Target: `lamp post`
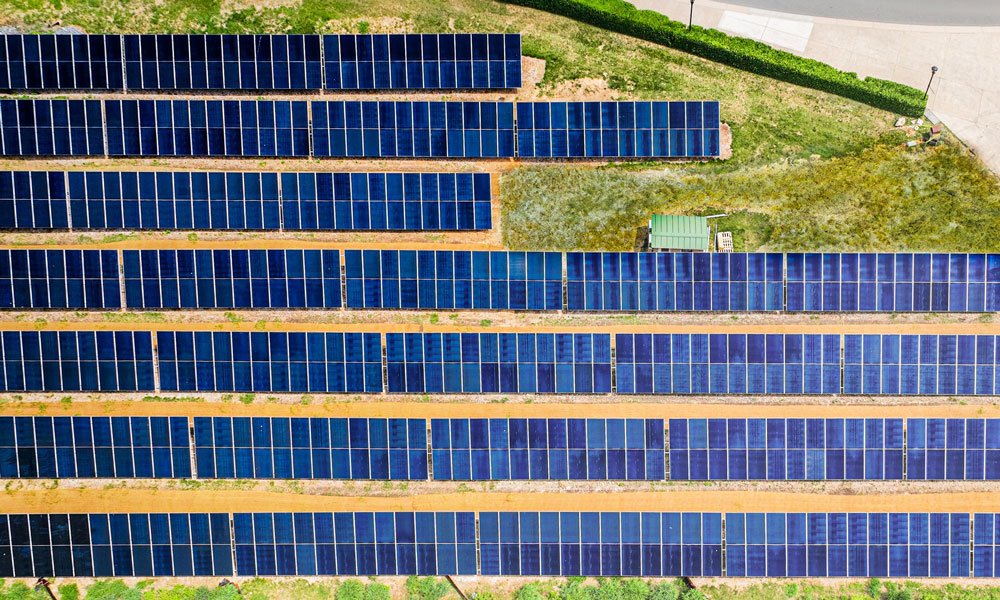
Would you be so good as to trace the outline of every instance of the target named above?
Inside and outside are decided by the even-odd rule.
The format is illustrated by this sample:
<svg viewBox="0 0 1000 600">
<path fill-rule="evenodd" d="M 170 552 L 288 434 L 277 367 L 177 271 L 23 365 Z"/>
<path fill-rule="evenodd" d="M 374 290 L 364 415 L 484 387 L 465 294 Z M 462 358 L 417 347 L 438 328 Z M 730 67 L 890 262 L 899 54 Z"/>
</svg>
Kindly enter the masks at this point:
<svg viewBox="0 0 1000 600">
<path fill-rule="evenodd" d="M 689 21 L 688 28 L 686 28 L 690 31 L 692 26 L 693 14 L 693 5 L 694 7 L 695 0 L 690 0 Z"/>
<path fill-rule="evenodd" d="M 925 100 L 928 96 L 929 90 L 931 86 L 934 76 L 938 70 L 938 66 L 931 66 L 931 74 L 924 96 Z"/>
</svg>

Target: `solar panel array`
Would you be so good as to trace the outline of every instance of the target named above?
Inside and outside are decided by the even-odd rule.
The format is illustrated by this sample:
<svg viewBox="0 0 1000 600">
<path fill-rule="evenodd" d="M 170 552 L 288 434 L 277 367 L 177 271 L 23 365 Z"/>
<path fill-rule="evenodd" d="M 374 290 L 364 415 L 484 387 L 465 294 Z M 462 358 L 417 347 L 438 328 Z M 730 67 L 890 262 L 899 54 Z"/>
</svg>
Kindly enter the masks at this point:
<svg viewBox="0 0 1000 600">
<path fill-rule="evenodd" d="M 233 515 L 237 574 L 251 576 L 286 575 L 473 575 L 477 572 L 476 515 L 471 512 L 398 512 L 394 513 L 343 512 L 339 513 L 237 513 Z"/>
<path fill-rule="evenodd" d="M 433 479 L 438 480 L 662 480 L 664 476 L 664 424 L 662 419 L 432 419 L 431 424 L 431 446 L 433 458 Z"/>
<path fill-rule="evenodd" d="M 112 514 L 20 514 L 0 515 L 0 577 L 161 577 L 234 575 L 229 514 L 168 513 L 118 513 Z"/>
<path fill-rule="evenodd" d="M 567 252 L 567 309 L 573 311 L 745 311 L 782 310 L 784 303 L 784 259 L 781 253 L 693 253 Z"/>
<path fill-rule="evenodd" d="M 490 174 L 484 173 L 288 173 L 232 172 L 0 171 L 0 229 L 174 229 L 335 230 L 486 230 L 492 227 Z"/>
<path fill-rule="evenodd" d="M 127 250 L 123 251 L 124 281 L 126 307 L 135 309 L 190 308 L 335 308 L 341 307 L 340 253 L 336 250 Z"/>
<path fill-rule="evenodd" d="M 479 516 L 481 575 L 629 576 L 722 576 L 724 572 L 722 515 L 717 513 L 555 512 L 480 512 Z"/>
<path fill-rule="evenodd" d="M 167 391 L 323 392 L 355 392 L 378 393 L 382 391 L 382 352 L 380 335 L 376 333 L 220 332 L 180 332 L 156 331 L 160 390 Z"/>
<path fill-rule="evenodd" d="M 996 389 L 1000 389 L 1000 370 L 996 369 L 997 347 L 997 335 L 900 335 L 896 334 L 870 335 L 849 334 L 844 336 L 844 393 L 857 394 L 947 395 L 992 395 Z"/>
<path fill-rule="evenodd" d="M 4 368 L 0 376 L 0 391 L 95 391 L 107 392 L 130 391 L 154 391 L 152 335 L 149 331 L 3 331 L 1 335 Z"/>
<path fill-rule="evenodd" d="M 840 335 L 820 334 L 619 334 L 615 339 L 616 356 L 617 394 L 647 393 L 666 394 L 835 394 L 841 392 Z"/>
<path fill-rule="evenodd" d="M 995 571 L 998 515 L 988 513 L 883 513 L 474 512 L 344 512 L 334 513 L 13 514 L 0 516 L 0 577 L 249 576 L 370 575 L 471 575 L 797 577 L 992 577 Z"/>
<path fill-rule="evenodd" d="M 121 308 L 117 252 L 113 250 L 36 250 L 0 249 L 0 309 L 105 308 Z"/>
<path fill-rule="evenodd" d="M 669 423 L 670 480 L 899 480 L 904 478 L 904 427 L 902 419 L 860 418 L 836 419 L 807 419 L 720 418 L 716 419 L 671 419 Z"/>
<path fill-rule="evenodd" d="M 907 479 L 950 480 L 1000 480 L 1000 419 L 932 419 L 912 418 L 907 420 Z"/>
<path fill-rule="evenodd" d="M 199 478 L 332 479 L 427 480 L 427 462 L 426 423 L 425 419 L 379 418 L 298 418 L 194 417 L 195 450 Z"/>
<path fill-rule="evenodd" d="M 323 35 L 325 90 L 376 89 L 496 89 L 517 88 L 521 87 L 521 34 L 397 34 Z"/>
<path fill-rule="evenodd" d="M 521 87 L 521 34 L 463 34 L 277 35 L 227 34 L 61 35 L 27 35 L 11 34 L 0 36 L 0 90 L 213 90 L 496 89 Z"/>
<path fill-rule="evenodd" d="M 970 547 L 971 521 L 969 513 L 726 513 L 726 575 L 738 577 L 968 577 L 970 573 Z"/>
<path fill-rule="evenodd" d="M 388 393 L 450 393 L 612 393 L 610 334 L 490 333 L 386 333 L 386 352 Z"/>
<path fill-rule="evenodd" d="M 188 478 L 192 475 L 189 450 L 188 421 L 186 417 L 18 417 L 0 416 L 0 478 Z"/>
<path fill-rule="evenodd" d="M 0 100 L 0 155 L 15 156 L 249 157 L 486 158 L 532 158 L 538 156 L 515 145 L 515 136 L 539 131 L 525 123 L 515 124 L 515 102 L 444 101 L 415 101 L 159 100 L 30 100 Z M 573 154 L 569 157 L 666 157 L 657 150 L 628 150 L 628 132 L 617 128 L 601 130 L 610 144 L 598 154 Z M 693 140 L 718 138 L 719 124 L 712 128 L 688 129 L 690 146 L 679 157 L 719 157 L 718 143 L 698 148 Z M 610 105 L 612 113 L 628 103 L 601 103 Z"/>
<path fill-rule="evenodd" d="M 505 310 L 559 310 L 562 305 L 562 258 L 559 253 L 531 252 L 399 250 L 345 250 L 347 308 L 462 309 Z"/>
<path fill-rule="evenodd" d="M 649 102 L 521 102 L 517 104 L 517 156 L 524 158 L 616 158 L 639 157 L 663 158 L 674 157 L 718 157 L 720 152 L 720 136 L 719 103 L 711 101 Z"/>
</svg>

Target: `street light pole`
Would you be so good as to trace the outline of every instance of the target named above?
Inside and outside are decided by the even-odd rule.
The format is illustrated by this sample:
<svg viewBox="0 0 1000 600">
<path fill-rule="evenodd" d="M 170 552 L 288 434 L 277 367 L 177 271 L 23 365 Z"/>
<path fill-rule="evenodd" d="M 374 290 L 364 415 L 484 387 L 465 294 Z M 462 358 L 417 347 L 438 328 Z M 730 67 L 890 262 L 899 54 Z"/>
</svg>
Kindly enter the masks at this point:
<svg viewBox="0 0 1000 600">
<path fill-rule="evenodd" d="M 693 16 L 693 8 L 695 1 L 696 0 L 690 0 L 689 21 L 688 28 L 686 28 L 690 31 L 692 26 Z"/>
<path fill-rule="evenodd" d="M 928 96 L 929 90 L 931 86 L 934 76 L 938 70 L 938 66 L 931 66 L 931 74 L 924 96 L 925 100 Z"/>
</svg>

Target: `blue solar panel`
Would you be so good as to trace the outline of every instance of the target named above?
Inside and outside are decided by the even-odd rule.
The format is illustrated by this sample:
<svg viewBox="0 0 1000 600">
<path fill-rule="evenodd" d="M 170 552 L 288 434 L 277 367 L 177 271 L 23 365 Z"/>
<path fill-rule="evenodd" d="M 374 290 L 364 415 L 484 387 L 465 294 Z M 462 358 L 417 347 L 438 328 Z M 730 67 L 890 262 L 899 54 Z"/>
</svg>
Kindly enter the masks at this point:
<svg viewBox="0 0 1000 600">
<path fill-rule="evenodd" d="M 117 252 L 112 250 L 0 250 L 0 309 L 22 309 L 87 308 L 104 309 L 121 307 Z"/>
<path fill-rule="evenodd" d="M 26 171 L 0 171 L 0 229 L 64 229 L 68 227 L 65 179 L 62 172 Z"/>
<path fill-rule="evenodd" d="M 557 512 L 480 512 L 479 516 L 480 536 L 480 571 L 482 575 L 634 576 L 723 576 L 723 548 L 722 515 L 718 513 Z"/>
<path fill-rule="evenodd" d="M 281 188 L 283 230 L 488 230 L 492 227 L 491 184 L 488 173 L 281 173 Z"/>
<path fill-rule="evenodd" d="M 970 536 L 970 514 L 907 513 L 726 513 L 726 575 L 732 577 L 963 577 L 969 576 Z"/>
<path fill-rule="evenodd" d="M 330 392 L 357 392 L 378 393 L 382 391 L 382 353 L 380 333 L 195 332 L 157 331 L 157 350 L 161 389 L 165 391 Z"/>
<path fill-rule="evenodd" d="M 997 387 L 995 377 L 996 337 L 991 335 L 982 336 L 966 335 L 866 335 L 850 334 L 844 336 L 844 392 L 852 394 L 953 395 L 992 395 Z"/>
<path fill-rule="evenodd" d="M 630 102 L 517 102 L 517 120 L 518 126 L 517 149 L 519 157 L 621 158 L 634 157 L 716 157 L 720 155 L 719 103 L 695 101 L 681 102 Z"/>
<path fill-rule="evenodd" d="M 308 107 L 306 101 L 205 100 L 105 100 L 104 107 L 106 122 L 107 154 L 111 156 L 193 156 L 306 157 L 310 155 Z"/>
<path fill-rule="evenodd" d="M 242 576 L 299 575 L 475 575 L 477 571 L 476 515 L 470 512 L 375 513 L 369 512 L 341 513 L 234 513 L 234 519 L 236 570 Z"/>
<path fill-rule="evenodd" d="M 517 88 L 521 86 L 521 34 L 348 34 L 323 36 L 325 90 L 381 89 L 494 89 Z"/>
<path fill-rule="evenodd" d="M 188 427 L 187 417 L 0 417 L 0 478 L 191 478 Z"/>
<path fill-rule="evenodd" d="M 0 171 L 0 229 L 137 229 L 372 230 L 482 230 L 492 228 L 491 183 L 488 173 L 282 173 L 234 172 Z"/>
<path fill-rule="evenodd" d="M 126 307 L 135 308 L 339 308 L 341 303 L 340 260 L 338 250 L 124 250 L 123 255 Z"/>
<path fill-rule="evenodd" d="M 578 334 L 436 333 L 418 334 L 386 333 L 386 350 L 389 392 L 502 393 L 611 393 L 611 365 L 610 334 Z"/>
<path fill-rule="evenodd" d="M 440 480 L 662 480 L 664 476 L 664 436 L 662 419 L 433 419 L 431 423 L 431 447 L 433 455 L 433 479 Z"/>
<path fill-rule="evenodd" d="M 850 480 L 875 479 L 898 480 L 904 477 L 904 428 L 902 419 L 671 419 L 669 424 L 670 480 Z"/>
<path fill-rule="evenodd" d="M 0 527 L 5 533 L 0 545 L 0 577 L 111 577 L 216 576 L 233 574 L 230 520 L 225 513 L 201 514 L 174 513 L 170 514 L 36 514 L 0 515 Z"/>
<path fill-rule="evenodd" d="M 4 331 L 1 336 L 4 368 L 0 378 L 0 391 L 154 391 L 152 341 L 149 331 Z"/>
<path fill-rule="evenodd" d="M 341 101 L 315 102 L 311 104 L 313 147 L 313 156 L 318 157 L 403 157 L 468 158 L 515 157 L 513 102 L 441 102 Z"/>
<path fill-rule="evenodd" d="M 122 35 L 83 34 L 67 35 L 36 35 L 6 34 L 0 36 L 0 90 L 111 90 L 123 88 Z"/>
<path fill-rule="evenodd" d="M 569 310 L 638 311 L 748 311 L 781 310 L 783 306 L 783 255 L 755 253 L 617 253 L 567 253 L 567 297 Z"/>
<path fill-rule="evenodd" d="M 104 139 L 104 119 L 102 115 L 102 102 L 97 100 L 13 100 L 0 100 L 0 154 L 7 156 L 93 156 L 105 154 Z"/>
<path fill-rule="evenodd" d="M 196 459 L 199 478 L 328 479 L 423 480 L 428 479 L 425 419 L 305 418 L 194 417 Z"/>
<path fill-rule="evenodd" d="M 828 394 L 840 392 L 840 335 L 721 334 L 616 334 L 616 356 L 617 392 L 621 394 L 649 393 L 664 394 Z"/>
<path fill-rule="evenodd" d="M 915 480 L 995 480 L 1000 479 L 1000 419 L 931 419 L 915 418 L 907 420 L 907 478 Z"/>
<path fill-rule="evenodd" d="M 197 90 L 287 90 L 320 89 L 322 85 L 322 70 L 320 35 L 182 35 L 120 35 L 123 50 L 126 87 L 132 90 Z"/>
<path fill-rule="evenodd" d="M 347 302 L 348 308 L 463 309 L 504 310 L 559 310 L 562 306 L 562 257 L 560 253 L 527 252 L 373 250 L 345 250 Z"/>
</svg>

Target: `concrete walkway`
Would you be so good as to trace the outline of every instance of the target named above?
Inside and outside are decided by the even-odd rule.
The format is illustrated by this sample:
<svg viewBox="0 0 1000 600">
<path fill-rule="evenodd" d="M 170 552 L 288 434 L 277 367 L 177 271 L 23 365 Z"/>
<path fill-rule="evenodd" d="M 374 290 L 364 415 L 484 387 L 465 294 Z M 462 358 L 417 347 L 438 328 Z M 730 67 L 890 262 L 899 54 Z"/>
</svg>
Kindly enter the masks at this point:
<svg viewBox="0 0 1000 600">
<path fill-rule="evenodd" d="M 1000 27 L 939 26 L 878 23 L 777 13 L 708 0 L 695 0 L 694 23 L 762 41 L 770 45 L 825 62 L 839 69 L 899 82 L 921 89 L 927 86 L 932 64 L 940 67 L 930 90 L 928 107 L 995 172 L 1000 174 Z M 638 8 L 660 11 L 676 20 L 687 22 L 690 4 L 687 0 L 633 0 Z"/>
</svg>

